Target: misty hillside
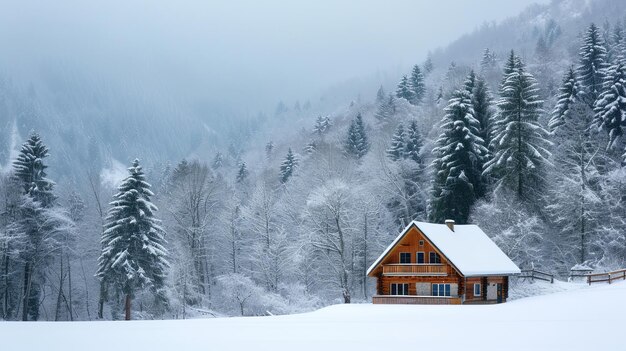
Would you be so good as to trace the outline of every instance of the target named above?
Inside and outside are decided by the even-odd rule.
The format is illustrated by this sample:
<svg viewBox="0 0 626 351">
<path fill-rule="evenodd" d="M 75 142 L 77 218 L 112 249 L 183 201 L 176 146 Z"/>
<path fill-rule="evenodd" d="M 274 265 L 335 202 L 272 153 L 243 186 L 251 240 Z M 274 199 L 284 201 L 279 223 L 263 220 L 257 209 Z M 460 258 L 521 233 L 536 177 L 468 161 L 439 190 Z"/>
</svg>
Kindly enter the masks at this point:
<svg viewBox="0 0 626 351">
<path fill-rule="evenodd" d="M 0 320 L 72 320 L 121 319 L 126 306 L 140 319 L 197 317 L 203 315 L 251 315 L 300 313 L 332 304 L 369 301 L 375 290 L 364 272 L 404 227 L 415 220 L 442 223 L 445 219 L 478 224 L 519 267 L 544 269 L 564 279 L 575 264 L 599 271 L 623 268 L 626 263 L 625 141 L 626 112 L 626 13 L 620 0 L 556 0 L 546 5 L 532 5 L 515 17 L 482 26 L 404 66 L 376 70 L 329 86 L 314 95 L 299 98 L 276 96 L 271 105 L 254 96 L 222 97 L 192 78 L 163 70 L 171 85 L 139 71 L 108 77 L 72 62 L 48 62 L 27 75 L 0 70 L 0 263 Z M 123 250 L 121 233 L 136 227 L 142 228 L 131 246 L 138 251 Z"/>
</svg>

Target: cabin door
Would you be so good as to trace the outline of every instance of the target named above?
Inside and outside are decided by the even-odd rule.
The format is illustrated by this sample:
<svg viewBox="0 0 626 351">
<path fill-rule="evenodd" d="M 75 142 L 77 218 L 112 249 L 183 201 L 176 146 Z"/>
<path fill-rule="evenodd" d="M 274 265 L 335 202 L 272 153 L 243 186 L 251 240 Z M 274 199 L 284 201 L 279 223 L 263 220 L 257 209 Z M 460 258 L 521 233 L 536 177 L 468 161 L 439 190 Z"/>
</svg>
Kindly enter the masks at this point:
<svg viewBox="0 0 626 351">
<path fill-rule="evenodd" d="M 502 284 L 498 283 L 497 285 L 496 283 L 497 297 L 497 303 L 502 303 L 503 297 Z"/>
</svg>

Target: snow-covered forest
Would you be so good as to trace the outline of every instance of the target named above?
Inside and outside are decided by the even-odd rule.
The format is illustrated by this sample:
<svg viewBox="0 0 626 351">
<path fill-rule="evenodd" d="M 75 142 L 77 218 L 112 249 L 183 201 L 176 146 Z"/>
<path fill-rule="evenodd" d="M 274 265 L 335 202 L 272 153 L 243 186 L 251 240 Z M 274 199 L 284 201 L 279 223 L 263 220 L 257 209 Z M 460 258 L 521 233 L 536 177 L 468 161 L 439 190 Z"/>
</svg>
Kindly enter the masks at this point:
<svg viewBox="0 0 626 351">
<path fill-rule="evenodd" d="M 417 61 L 400 74 L 387 73 L 328 89 L 324 95 L 277 103 L 275 108 L 209 126 L 190 109 L 182 109 L 165 97 L 139 92 L 133 87 L 108 86 L 85 76 L 67 74 L 67 68 L 44 70 L 49 86 L 14 80 L 7 71 L 0 78 L 0 320 L 74 320 L 123 319 L 128 312 L 135 319 L 187 318 L 196 316 L 290 314 L 334 304 L 367 301 L 375 290 L 364 271 L 411 220 L 478 224 L 520 268 L 536 267 L 564 277 L 578 263 L 602 271 L 626 266 L 626 56 L 626 11 L 621 0 L 556 0 L 547 5 L 533 5 L 514 18 L 486 25 Z M 156 128 L 151 121 L 164 116 L 171 116 Z"/>
</svg>

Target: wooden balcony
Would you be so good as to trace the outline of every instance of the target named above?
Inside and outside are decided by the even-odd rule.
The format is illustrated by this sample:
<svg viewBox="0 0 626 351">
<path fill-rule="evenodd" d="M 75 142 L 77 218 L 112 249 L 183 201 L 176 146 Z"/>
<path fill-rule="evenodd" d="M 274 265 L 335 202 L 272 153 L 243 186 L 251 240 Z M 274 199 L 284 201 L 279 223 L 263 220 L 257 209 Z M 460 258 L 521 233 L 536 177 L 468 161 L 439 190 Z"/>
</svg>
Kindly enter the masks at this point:
<svg viewBox="0 0 626 351">
<path fill-rule="evenodd" d="M 461 304 L 461 297 L 446 297 L 424 296 L 413 296 L 405 295 L 407 296 L 395 295 L 376 295 L 372 297 L 372 303 L 375 304 L 442 304 Z"/>
<path fill-rule="evenodd" d="M 446 276 L 447 274 L 446 266 L 443 264 L 388 264 L 383 266 L 383 275 L 392 276 Z"/>
</svg>

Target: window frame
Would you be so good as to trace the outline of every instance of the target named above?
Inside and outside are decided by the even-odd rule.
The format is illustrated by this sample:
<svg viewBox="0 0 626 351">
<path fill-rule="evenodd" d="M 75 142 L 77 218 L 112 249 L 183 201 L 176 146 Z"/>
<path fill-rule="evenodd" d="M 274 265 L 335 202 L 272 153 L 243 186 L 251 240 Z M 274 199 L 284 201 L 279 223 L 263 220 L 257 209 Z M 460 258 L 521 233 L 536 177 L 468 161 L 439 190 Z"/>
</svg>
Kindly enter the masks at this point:
<svg viewBox="0 0 626 351">
<path fill-rule="evenodd" d="M 432 283 L 431 286 L 431 295 L 435 297 L 451 297 L 451 283 Z"/>
<path fill-rule="evenodd" d="M 390 283 L 390 295 L 395 296 L 408 296 L 409 294 L 409 283 Z M 393 293 L 394 291 L 395 289 L 395 294 Z"/>
<path fill-rule="evenodd" d="M 399 255 L 399 263 L 402 264 L 410 264 L 411 262 L 411 252 L 400 252 Z M 408 262 L 403 262 L 403 255 L 408 255 Z"/>
<path fill-rule="evenodd" d="M 482 295 L 482 288 L 481 283 L 474 283 L 473 291 L 474 297 L 481 297 Z M 478 294 L 477 292 L 478 290 Z"/>
<path fill-rule="evenodd" d="M 439 254 L 435 251 L 429 251 L 429 263 L 432 264 L 440 264 L 441 262 L 441 258 Z M 434 260 L 432 259 L 434 256 Z"/>
<path fill-rule="evenodd" d="M 426 259 L 425 252 L 423 251 L 419 251 L 417 252 L 416 253 L 416 263 L 419 264 L 425 264 L 425 257 Z M 420 254 L 422 255 L 422 258 L 421 263 L 419 259 Z"/>
<path fill-rule="evenodd" d="M 419 240 L 419 246 L 424 246 L 424 240 Z"/>
</svg>

